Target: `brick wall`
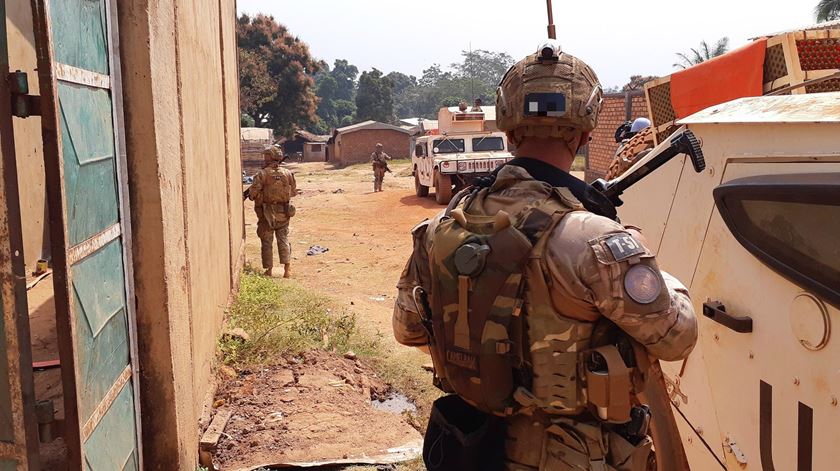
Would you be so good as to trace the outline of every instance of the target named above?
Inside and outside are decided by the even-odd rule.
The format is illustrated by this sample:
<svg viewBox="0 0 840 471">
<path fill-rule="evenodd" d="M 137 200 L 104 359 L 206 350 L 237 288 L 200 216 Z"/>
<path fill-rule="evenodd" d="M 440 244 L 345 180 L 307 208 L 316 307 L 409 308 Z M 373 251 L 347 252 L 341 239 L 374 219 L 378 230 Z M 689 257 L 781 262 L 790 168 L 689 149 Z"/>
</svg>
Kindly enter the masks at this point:
<svg viewBox="0 0 840 471">
<path fill-rule="evenodd" d="M 353 132 L 340 134 L 336 140 L 334 154 L 330 153 L 330 160 L 334 160 L 343 165 L 369 161 L 371 153 L 375 152 L 375 145 L 379 143 L 383 144 L 384 151 L 393 158 L 408 158 L 410 135 L 399 131 L 387 129 L 363 129 Z"/>
<path fill-rule="evenodd" d="M 604 102 L 599 118 L 599 124 L 592 134 L 592 139 L 589 143 L 585 174 L 586 181 L 591 181 L 604 175 L 608 169 L 618 145 L 614 137 L 615 131 L 627 118 L 626 101 L 628 96 L 624 93 L 605 95 Z M 632 108 L 629 119 L 633 120 L 639 117 L 649 117 L 645 98 L 643 91 L 636 91 L 629 94 Z"/>
</svg>

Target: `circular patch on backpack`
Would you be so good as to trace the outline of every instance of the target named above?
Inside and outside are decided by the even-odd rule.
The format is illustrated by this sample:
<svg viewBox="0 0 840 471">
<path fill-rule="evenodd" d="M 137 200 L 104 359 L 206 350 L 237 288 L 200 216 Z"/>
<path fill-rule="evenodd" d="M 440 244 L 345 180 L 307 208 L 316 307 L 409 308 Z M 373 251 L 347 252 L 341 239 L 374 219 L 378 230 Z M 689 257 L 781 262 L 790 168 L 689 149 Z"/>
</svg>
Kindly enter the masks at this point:
<svg viewBox="0 0 840 471">
<path fill-rule="evenodd" d="M 661 292 L 662 288 L 662 284 L 660 276 L 655 270 L 648 266 L 637 264 L 630 268 L 625 275 L 624 280 L 624 288 L 630 298 L 640 304 L 649 304 L 656 300 Z"/>
</svg>

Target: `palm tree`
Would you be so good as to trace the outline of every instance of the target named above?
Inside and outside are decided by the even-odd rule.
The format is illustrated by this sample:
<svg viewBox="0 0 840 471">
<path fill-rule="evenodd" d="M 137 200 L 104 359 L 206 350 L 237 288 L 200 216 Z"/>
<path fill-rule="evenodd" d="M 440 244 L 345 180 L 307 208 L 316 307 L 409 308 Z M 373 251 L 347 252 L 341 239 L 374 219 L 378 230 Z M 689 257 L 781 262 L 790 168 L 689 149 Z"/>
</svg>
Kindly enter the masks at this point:
<svg viewBox="0 0 840 471">
<path fill-rule="evenodd" d="M 840 0 L 820 0 L 815 9 L 816 18 L 818 22 L 830 21 L 835 20 L 840 20 Z"/>
<path fill-rule="evenodd" d="M 681 62 L 673 64 L 676 68 L 684 69 L 701 63 L 718 56 L 722 55 L 728 51 L 729 47 L 729 37 L 722 37 L 712 48 L 705 40 L 701 41 L 699 49 L 691 48 L 691 54 L 677 53 L 676 54 Z M 820 0 L 823 1 L 829 1 L 840 2 L 840 0 Z"/>
</svg>

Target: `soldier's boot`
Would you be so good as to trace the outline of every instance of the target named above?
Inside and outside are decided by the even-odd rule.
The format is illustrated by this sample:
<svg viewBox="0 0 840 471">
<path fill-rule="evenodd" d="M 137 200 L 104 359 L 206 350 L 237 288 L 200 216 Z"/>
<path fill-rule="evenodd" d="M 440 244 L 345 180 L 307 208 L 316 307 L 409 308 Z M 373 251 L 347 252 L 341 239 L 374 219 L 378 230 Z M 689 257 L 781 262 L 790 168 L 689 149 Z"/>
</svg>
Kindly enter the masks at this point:
<svg viewBox="0 0 840 471">
<path fill-rule="evenodd" d="M 284 274 L 283 278 L 291 278 L 291 272 L 290 263 L 286 263 L 288 264 L 284 264 Z"/>
<path fill-rule="evenodd" d="M 272 267 L 267 267 L 269 268 L 266 268 L 263 274 L 265 276 L 271 277 L 272 275 Z"/>
</svg>

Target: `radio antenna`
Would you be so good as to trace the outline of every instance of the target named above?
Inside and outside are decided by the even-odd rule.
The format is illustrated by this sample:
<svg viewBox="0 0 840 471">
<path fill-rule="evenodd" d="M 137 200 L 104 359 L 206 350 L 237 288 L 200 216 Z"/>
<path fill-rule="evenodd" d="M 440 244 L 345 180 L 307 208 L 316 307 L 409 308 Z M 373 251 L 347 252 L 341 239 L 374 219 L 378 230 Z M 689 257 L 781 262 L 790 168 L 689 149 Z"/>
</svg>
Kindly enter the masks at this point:
<svg viewBox="0 0 840 471">
<path fill-rule="evenodd" d="M 552 0 L 547 0 L 548 24 L 548 35 L 549 39 L 556 39 L 556 31 L 553 19 Z"/>
</svg>

